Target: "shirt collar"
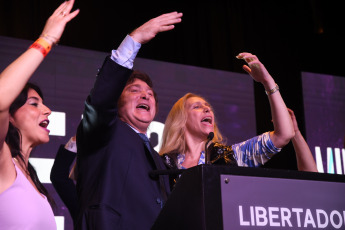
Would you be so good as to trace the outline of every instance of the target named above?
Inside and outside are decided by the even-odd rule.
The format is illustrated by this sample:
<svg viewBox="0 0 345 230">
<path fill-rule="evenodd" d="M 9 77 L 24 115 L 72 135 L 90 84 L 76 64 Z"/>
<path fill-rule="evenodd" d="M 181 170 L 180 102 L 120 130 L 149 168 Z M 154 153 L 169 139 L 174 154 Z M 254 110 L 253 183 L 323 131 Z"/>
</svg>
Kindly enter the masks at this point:
<svg viewBox="0 0 345 230">
<path fill-rule="evenodd" d="M 137 133 L 140 133 L 138 130 L 129 124 L 125 122 L 125 124 L 126 124 Z M 145 133 L 146 138 L 147 137 L 147 133 Z"/>
</svg>

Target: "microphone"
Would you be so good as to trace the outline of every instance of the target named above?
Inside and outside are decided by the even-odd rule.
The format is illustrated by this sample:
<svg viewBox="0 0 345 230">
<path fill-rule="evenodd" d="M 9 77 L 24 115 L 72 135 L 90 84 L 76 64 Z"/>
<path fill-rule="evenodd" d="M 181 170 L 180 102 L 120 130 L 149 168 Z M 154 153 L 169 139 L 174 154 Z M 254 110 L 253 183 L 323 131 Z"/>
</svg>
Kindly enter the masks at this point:
<svg viewBox="0 0 345 230">
<path fill-rule="evenodd" d="M 205 164 L 210 164 L 210 157 L 208 152 L 208 148 L 206 147 L 208 147 L 208 143 L 213 139 L 214 135 L 214 133 L 212 132 L 210 132 L 207 138 L 207 140 L 205 144 Z"/>
</svg>

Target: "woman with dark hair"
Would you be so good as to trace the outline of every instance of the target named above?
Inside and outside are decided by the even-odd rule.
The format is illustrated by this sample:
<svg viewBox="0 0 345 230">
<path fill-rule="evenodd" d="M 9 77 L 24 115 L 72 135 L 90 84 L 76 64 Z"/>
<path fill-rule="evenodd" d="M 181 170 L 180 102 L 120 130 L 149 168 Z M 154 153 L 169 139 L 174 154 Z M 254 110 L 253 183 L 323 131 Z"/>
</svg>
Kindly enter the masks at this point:
<svg viewBox="0 0 345 230">
<path fill-rule="evenodd" d="M 33 73 L 44 59 L 49 52 L 53 45 L 57 43 L 63 33 L 66 23 L 76 16 L 79 10 L 70 13 L 75 0 L 70 0 L 61 4 L 50 17 L 47 21 L 41 36 L 19 57 L 6 68 L 0 75 L 0 229 L 56 229 L 56 225 L 53 212 L 48 202 L 53 202 L 47 191 L 40 182 L 34 169 L 29 162 L 29 157 L 33 148 L 49 141 L 49 131 L 47 127 L 49 123 L 48 117 L 51 113 L 50 109 L 43 104 L 43 97 L 40 89 L 35 85 L 27 82 Z"/>
<path fill-rule="evenodd" d="M 30 96 L 35 95 L 43 101 L 43 97 L 42 93 L 40 89 L 37 85 L 31 83 L 27 83 L 24 88 L 16 99 L 12 104 L 9 111 L 10 116 L 10 120 L 7 134 L 5 140 L 11 152 L 12 157 L 14 161 L 18 162 L 21 166 L 31 178 L 37 189 L 41 193 L 45 195 L 48 199 L 49 203 L 53 204 L 54 202 L 43 185 L 40 182 L 36 174 L 35 170 L 29 162 L 27 162 L 27 166 L 25 166 L 25 161 L 28 159 L 24 159 L 24 155 L 22 153 L 22 141 L 26 131 L 32 131 L 28 129 L 23 131 L 22 131 L 14 125 L 15 121 L 14 117 L 24 116 L 29 119 L 30 114 L 25 113 L 29 110 L 21 110 L 28 100 L 29 96 L 31 101 L 37 100 Z M 47 118 L 39 124 L 42 128 L 46 128 L 49 122 Z M 44 109 L 48 117 L 51 112 L 46 106 Z M 35 106 L 35 102 L 34 102 L 29 105 Z"/>
<path fill-rule="evenodd" d="M 280 151 L 282 147 L 286 145 L 294 135 L 294 132 L 291 119 L 287 109 L 279 91 L 279 87 L 263 65 L 256 56 L 249 53 L 240 53 L 236 58 L 243 59 L 249 65 L 244 65 L 243 68 L 254 80 L 263 84 L 270 103 L 272 118 L 274 126 L 274 131 L 268 132 L 252 138 L 246 141 L 228 146 L 224 142 L 218 128 L 212 107 L 205 99 L 198 95 L 188 93 L 177 101 L 172 108 L 165 122 L 165 127 L 163 132 L 162 145 L 160 152 L 167 166 L 172 169 L 186 169 L 200 164 L 204 164 L 208 161 L 213 164 L 218 164 L 249 167 L 257 167 L 264 164 L 276 153 Z M 212 140 L 207 148 L 209 159 L 205 160 L 205 145 L 208 139 Z M 210 132 L 214 132 L 214 136 L 209 137 Z"/>
</svg>

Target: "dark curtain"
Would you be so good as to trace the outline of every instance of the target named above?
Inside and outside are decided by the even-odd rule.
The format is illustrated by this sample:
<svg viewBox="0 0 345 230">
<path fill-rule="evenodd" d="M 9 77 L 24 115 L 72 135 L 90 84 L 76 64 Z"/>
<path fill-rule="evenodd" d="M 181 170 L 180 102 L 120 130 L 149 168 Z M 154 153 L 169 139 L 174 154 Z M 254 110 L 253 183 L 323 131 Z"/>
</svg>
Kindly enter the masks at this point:
<svg viewBox="0 0 345 230">
<path fill-rule="evenodd" d="M 160 34 L 151 42 L 144 45 L 139 53 L 139 57 L 229 71 L 242 72 L 243 61 L 238 60 L 234 57 L 241 51 L 250 52 L 258 56 L 279 85 L 284 99 L 288 107 L 294 110 L 302 133 L 305 135 L 301 78 L 301 71 L 305 71 L 345 76 L 341 54 L 344 53 L 344 38 L 342 12 L 341 7 L 325 1 L 302 0 L 288 1 L 250 1 L 246 0 L 222 1 L 192 1 L 136 2 L 100 0 L 96 1 L 76 0 L 75 7 L 81 10 L 80 15 L 68 25 L 60 42 L 63 45 L 108 52 L 119 44 L 125 35 L 149 19 L 166 12 L 177 11 L 184 13 L 183 22 L 172 31 Z M 35 40 L 40 34 L 46 20 L 61 2 L 45 0 L 13 0 L 0 2 L 0 35 Z M 261 133 L 272 129 L 270 109 L 262 84 L 254 84 L 256 112 L 257 132 Z M 296 165 L 293 149 L 291 143 L 266 167 L 271 167 L 295 169 Z"/>
</svg>

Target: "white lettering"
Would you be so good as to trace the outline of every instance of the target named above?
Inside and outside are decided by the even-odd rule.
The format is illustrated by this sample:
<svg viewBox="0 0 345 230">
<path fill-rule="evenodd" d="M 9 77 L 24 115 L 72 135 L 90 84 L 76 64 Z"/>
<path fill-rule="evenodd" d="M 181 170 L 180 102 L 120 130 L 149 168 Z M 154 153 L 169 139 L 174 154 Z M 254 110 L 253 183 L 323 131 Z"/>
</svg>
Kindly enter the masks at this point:
<svg viewBox="0 0 345 230">
<path fill-rule="evenodd" d="M 267 212 L 265 208 L 263 207 L 255 207 L 255 211 L 256 223 L 257 226 L 266 226 L 268 222 L 267 216 Z"/>
<path fill-rule="evenodd" d="M 239 217 L 241 226 L 261 226 L 278 227 L 303 228 L 331 229 L 339 229 L 345 226 L 345 210 L 334 210 L 329 213 L 322 209 L 308 209 L 298 208 L 276 207 L 249 206 L 249 209 L 244 206 L 240 205 L 238 211 L 239 209 Z"/>
<path fill-rule="evenodd" d="M 314 228 L 316 228 L 316 226 L 311 212 L 310 209 L 306 209 L 306 213 L 305 218 L 304 225 L 305 229 L 310 223 L 313 227 Z"/>
<path fill-rule="evenodd" d="M 342 218 L 340 212 L 339 212 L 335 210 L 333 210 L 330 215 L 330 221 L 332 225 L 334 228 L 339 229 L 341 227 L 343 223 Z M 339 220 L 339 223 L 337 224 L 335 223 L 334 218 L 335 215 L 337 215 Z"/>
<path fill-rule="evenodd" d="M 250 226 L 249 221 L 244 221 L 243 218 L 243 211 L 242 206 L 239 206 L 239 210 L 240 224 L 242 226 Z"/>
<path fill-rule="evenodd" d="M 328 147 L 327 148 L 327 169 L 328 173 L 333 174 L 334 174 L 335 171 L 334 166 L 334 161 L 332 148 Z"/>
<path fill-rule="evenodd" d="M 29 158 L 29 161 L 33 166 L 36 169 L 37 175 L 41 183 L 51 183 L 50 179 L 50 175 L 52 167 L 54 163 L 54 159 L 46 158 L 35 158 L 31 157 L 33 158 Z"/>
<path fill-rule="evenodd" d="M 255 216 L 254 214 L 254 210 L 253 206 L 250 206 L 250 210 L 251 220 L 251 225 L 254 226 L 255 226 L 255 218 L 254 220 Z"/>
<path fill-rule="evenodd" d="M 65 136 L 66 134 L 66 116 L 65 112 L 60 112 L 52 111 L 49 117 L 50 122 L 49 123 L 48 127 L 46 128 L 50 130 L 50 131 L 49 135 L 54 136 Z"/>
<path fill-rule="evenodd" d="M 336 173 L 339 174 L 345 174 L 345 150 L 343 147 L 342 149 L 338 148 L 334 148 L 334 157 L 333 155 L 333 151 L 331 147 L 327 147 L 326 152 L 327 150 L 327 156 L 326 154 L 327 159 L 326 163 L 327 167 L 326 171 L 328 172 L 326 173 L 334 174 L 335 172 L 335 165 L 336 167 Z M 319 148 L 319 146 L 315 146 L 315 159 L 317 167 L 318 172 L 324 173 L 323 162 L 320 146 Z M 343 168 L 340 166 L 343 165 Z"/>
<path fill-rule="evenodd" d="M 295 212 L 296 214 L 297 219 L 297 223 L 298 227 L 301 227 L 301 224 L 300 213 L 303 212 L 303 209 L 299 208 L 292 208 L 292 212 Z"/>
<path fill-rule="evenodd" d="M 315 158 L 318 172 L 323 173 L 324 173 L 323 163 L 322 159 L 321 150 L 319 146 L 315 146 Z"/>
<path fill-rule="evenodd" d="M 341 148 L 334 148 L 335 159 L 336 165 L 336 170 L 337 174 L 342 174 L 341 160 L 340 149 Z"/>
<path fill-rule="evenodd" d="M 269 218 L 269 222 L 270 226 L 280 226 L 280 223 L 278 222 L 274 222 L 274 219 L 278 219 L 279 221 L 279 215 L 277 214 L 272 213 L 275 212 L 279 212 L 279 208 L 277 207 L 270 207 L 268 208 Z"/>
<path fill-rule="evenodd" d="M 292 227 L 291 221 L 290 220 L 291 216 L 291 212 L 288 208 L 284 208 L 284 207 L 280 209 L 281 213 L 281 219 L 282 225 L 283 227 L 287 226 L 285 225 L 286 221 L 288 225 L 290 227 Z"/>
<path fill-rule="evenodd" d="M 345 148 L 343 148 L 342 151 L 342 158 L 343 162 L 342 160 L 343 164 L 343 171 L 345 175 Z M 345 218 L 344 221 L 345 223 Z"/>
<path fill-rule="evenodd" d="M 64 230 L 65 221 L 65 217 L 63 216 L 55 216 L 55 221 L 57 226 L 57 230 Z"/>
<path fill-rule="evenodd" d="M 164 127 L 164 123 L 163 123 L 156 121 L 152 121 L 149 126 L 147 130 L 147 134 L 151 139 L 151 134 L 154 133 L 158 134 L 157 135 L 158 143 L 154 148 L 158 153 L 160 149 L 162 144 L 162 139 Z"/>
<path fill-rule="evenodd" d="M 329 221 L 327 213 L 324 210 L 320 209 L 316 209 L 317 220 L 317 224 L 318 228 L 326 228 L 328 225 Z M 321 223 L 321 217 L 320 215 L 322 214 L 325 221 L 323 222 L 325 223 Z"/>
</svg>

